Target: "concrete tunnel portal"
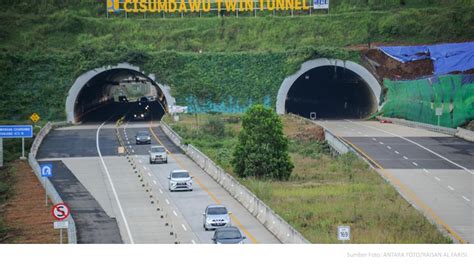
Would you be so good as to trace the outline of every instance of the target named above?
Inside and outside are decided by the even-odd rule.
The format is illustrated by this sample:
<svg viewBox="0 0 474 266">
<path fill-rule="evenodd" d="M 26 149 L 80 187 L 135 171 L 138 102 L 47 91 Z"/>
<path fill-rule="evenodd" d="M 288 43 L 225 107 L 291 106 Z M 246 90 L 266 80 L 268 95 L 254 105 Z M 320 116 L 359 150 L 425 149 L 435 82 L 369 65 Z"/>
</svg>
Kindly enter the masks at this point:
<svg viewBox="0 0 474 266">
<path fill-rule="evenodd" d="M 139 112 L 139 109 L 145 106 L 139 106 L 137 101 L 124 102 L 117 99 L 117 95 L 123 93 L 124 87 L 128 84 L 144 84 L 143 86 L 148 87 L 148 93 L 138 96 L 137 99 L 147 96 L 152 98 L 146 105 L 150 105 L 150 111 L 147 120 L 152 119 L 159 120 L 167 112 L 169 107 L 174 104 L 175 100 L 169 93 L 169 86 L 156 83 L 154 75 L 147 75 L 140 71 L 138 67 L 125 63 L 115 66 L 109 66 L 101 68 L 97 68 L 89 71 L 78 77 L 70 89 L 66 101 L 66 106 L 67 122 L 71 123 L 92 122 L 96 122 L 105 121 L 114 116 L 133 116 L 134 112 Z"/>
<path fill-rule="evenodd" d="M 377 111 L 380 102 L 381 88 L 378 82 L 369 71 L 362 66 L 350 61 L 344 61 L 336 59 L 326 59 L 322 58 L 305 62 L 298 72 L 286 78 L 283 82 L 277 96 L 277 104 L 276 109 L 279 114 L 291 113 L 309 118 L 312 116 L 318 119 L 356 119 L 365 118 Z"/>
</svg>

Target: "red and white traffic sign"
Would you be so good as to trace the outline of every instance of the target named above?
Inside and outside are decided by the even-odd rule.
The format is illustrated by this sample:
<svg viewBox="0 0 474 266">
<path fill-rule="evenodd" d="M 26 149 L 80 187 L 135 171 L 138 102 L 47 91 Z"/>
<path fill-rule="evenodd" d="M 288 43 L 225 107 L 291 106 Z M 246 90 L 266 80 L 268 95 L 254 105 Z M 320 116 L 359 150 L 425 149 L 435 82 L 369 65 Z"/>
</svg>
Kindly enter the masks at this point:
<svg viewBox="0 0 474 266">
<path fill-rule="evenodd" d="M 54 218 L 61 221 L 62 220 L 66 219 L 70 214 L 70 208 L 64 203 L 59 203 L 53 206 L 51 211 Z"/>
</svg>

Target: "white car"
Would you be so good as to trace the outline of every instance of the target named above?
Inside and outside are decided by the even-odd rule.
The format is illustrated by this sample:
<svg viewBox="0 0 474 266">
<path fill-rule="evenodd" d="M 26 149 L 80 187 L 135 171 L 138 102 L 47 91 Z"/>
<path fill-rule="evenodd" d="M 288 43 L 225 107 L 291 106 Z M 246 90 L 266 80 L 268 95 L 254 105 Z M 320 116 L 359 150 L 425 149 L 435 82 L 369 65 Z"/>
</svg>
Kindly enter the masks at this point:
<svg viewBox="0 0 474 266">
<path fill-rule="evenodd" d="M 217 205 L 213 204 L 206 207 L 204 214 L 203 212 L 203 227 L 206 231 L 208 230 L 231 226 L 231 221 L 230 214 L 231 214 L 224 205 Z"/>
<path fill-rule="evenodd" d="M 153 164 L 159 162 L 167 163 L 168 161 L 167 153 L 168 155 L 168 153 L 166 149 L 162 146 L 152 146 L 150 150 L 149 151 L 149 160 L 150 164 Z"/>
<path fill-rule="evenodd" d="M 169 180 L 169 190 L 172 191 L 184 190 L 191 191 L 193 190 L 193 187 L 192 176 L 190 176 L 189 172 L 185 170 L 172 170 L 168 178 Z"/>
</svg>

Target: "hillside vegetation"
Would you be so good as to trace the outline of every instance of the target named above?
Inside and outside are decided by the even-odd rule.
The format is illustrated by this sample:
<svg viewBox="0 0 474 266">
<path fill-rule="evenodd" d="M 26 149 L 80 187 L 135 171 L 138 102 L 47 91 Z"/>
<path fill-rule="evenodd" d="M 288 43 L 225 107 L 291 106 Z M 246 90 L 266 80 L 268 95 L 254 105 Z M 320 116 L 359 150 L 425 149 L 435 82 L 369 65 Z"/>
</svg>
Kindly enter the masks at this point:
<svg viewBox="0 0 474 266">
<path fill-rule="evenodd" d="M 238 103 L 245 105 L 249 102 L 273 105 L 278 88 L 285 77 L 296 71 L 304 60 L 320 57 L 329 57 L 359 61 L 359 52 L 345 49 L 349 46 L 364 46 L 369 42 L 410 43 L 425 43 L 468 40 L 474 35 L 474 15 L 473 1 L 405 0 L 405 6 L 397 0 L 333 0 L 330 15 L 273 16 L 257 17 L 229 17 L 219 18 L 214 15 L 203 18 L 188 17 L 163 19 L 138 16 L 127 19 L 119 17 L 105 19 L 105 1 L 29 0 L 10 3 L 0 2 L 2 21 L 0 28 L 0 93 L 0 119 L 26 120 L 33 111 L 40 113 L 44 120 L 61 120 L 65 118 L 64 105 L 68 90 L 78 76 L 93 68 L 125 62 L 138 66 L 148 73 L 154 73 L 160 83 L 168 83 L 179 104 L 191 105 L 193 92 L 204 89 L 208 92 L 204 103 Z"/>
</svg>

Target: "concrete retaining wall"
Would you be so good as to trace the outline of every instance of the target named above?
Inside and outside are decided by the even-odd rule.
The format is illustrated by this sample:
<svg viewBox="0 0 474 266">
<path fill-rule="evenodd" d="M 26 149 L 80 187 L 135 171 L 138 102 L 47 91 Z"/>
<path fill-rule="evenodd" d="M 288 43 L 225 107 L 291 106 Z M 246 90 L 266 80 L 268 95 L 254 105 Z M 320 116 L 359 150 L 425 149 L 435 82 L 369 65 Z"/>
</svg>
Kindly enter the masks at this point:
<svg viewBox="0 0 474 266">
<path fill-rule="evenodd" d="M 41 173 L 40 166 L 36 159 L 36 155 L 41 144 L 43 140 L 52 129 L 57 126 L 65 125 L 65 122 L 56 123 L 52 123 L 48 122 L 41 130 L 36 136 L 31 148 L 30 152 L 28 156 L 28 161 L 31 167 L 36 175 L 38 179 L 45 189 L 51 201 L 55 204 L 63 202 L 59 194 L 48 178 L 42 178 Z M 67 230 L 68 234 L 68 240 L 69 244 L 77 244 L 77 236 L 75 223 L 71 214 L 66 220 L 70 224 Z"/>
<path fill-rule="evenodd" d="M 294 244 L 306 244 L 311 242 L 306 239 L 296 230 L 284 220 L 263 202 L 258 198 L 237 180 L 226 172 L 196 148 L 191 145 L 184 145 L 182 142 L 182 138 L 176 133 L 165 123 L 161 121 L 161 127 L 167 136 L 177 145 L 195 162 L 238 201 L 271 232 L 283 243 Z"/>
</svg>

